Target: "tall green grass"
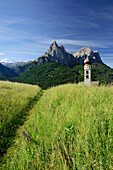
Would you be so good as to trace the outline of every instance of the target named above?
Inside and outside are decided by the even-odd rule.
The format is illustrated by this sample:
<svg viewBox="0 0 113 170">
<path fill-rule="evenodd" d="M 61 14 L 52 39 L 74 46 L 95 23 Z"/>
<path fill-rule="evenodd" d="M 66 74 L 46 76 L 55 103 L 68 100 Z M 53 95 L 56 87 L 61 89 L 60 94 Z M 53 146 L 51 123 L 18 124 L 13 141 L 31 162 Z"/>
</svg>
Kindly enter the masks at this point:
<svg viewBox="0 0 113 170">
<path fill-rule="evenodd" d="M 28 111 L 33 103 L 34 100 L 40 95 L 41 91 L 41 90 L 38 86 L 34 86 L 25 84 L 14 83 L 2 81 L 0 81 L 0 156 L 1 156 L 6 152 L 8 147 L 10 146 L 13 141 L 12 138 L 15 134 L 16 130 L 19 126 L 19 125 L 23 123 Z"/>
<path fill-rule="evenodd" d="M 71 84 L 51 88 L 45 92 L 31 112 L 31 115 L 25 125 L 21 127 L 18 133 L 18 137 L 14 146 L 8 150 L 8 154 L 6 156 L 2 165 L 2 169 L 24 170 L 31 169 L 66 169 L 64 170 L 73 169 L 113 169 L 113 87 L 87 87 Z"/>
</svg>

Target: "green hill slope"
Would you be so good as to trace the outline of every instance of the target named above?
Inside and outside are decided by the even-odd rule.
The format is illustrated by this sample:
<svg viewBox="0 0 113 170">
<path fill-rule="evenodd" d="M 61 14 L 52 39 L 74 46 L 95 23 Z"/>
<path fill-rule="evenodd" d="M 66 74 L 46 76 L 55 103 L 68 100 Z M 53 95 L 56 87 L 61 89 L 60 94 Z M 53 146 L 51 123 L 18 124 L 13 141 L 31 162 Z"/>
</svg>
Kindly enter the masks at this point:
<svg viewBox="0 0 113 170">
<path fill-rule="evenodd" d="M 0 80 L 5 80 L 12 77 L 18 76 L 18 75 L 14 70 L 7 67 L 1 64 L 0 65 Z"/>
<path fill-rule="evenodd" d="M 40 86 L 41 88 L 46 89 L 50 87 L 62 84 L 71 83 L 77 83 L 84 80 L 84 70 L 83 65 L 77 65 L 72 68 L 64 66 L 60 64 L 53 62 L 49 62 L 42 65 L 38 65 L 37 62 L 33 62 L 32 64 L 31 62 L 29 67 L 28 65 L 19 68 L 18 73 L 20 73 L 19 77 L 11 79 L 12 81 L 16 81 L 25 83 L 36 84 Z M 112 69 L 105 65 L 98 64 L 94 63 L 96 64 L 92 64 L 92 81 L 99 81 L 100 84 L 108 84 L 113 82 L 113 69 Z"/>
<path fill-rule="evenodd" d="M 43 95 L 32 111 L 28 121 L 25 124 L 18 132 L 18 137 L 16 140 L 15 146 L 9 149 L 8 153 L 5 158 L 2 168 L 5 169 L 65 169 L 113 169 L 113 137 L 113 127 L 112 129 L 113 121 L 113 87 L 88 87 L 80 86 L 73 84 L 69 84 L 67 85 L 57 86 L 45 91 Z"/>
</svg>

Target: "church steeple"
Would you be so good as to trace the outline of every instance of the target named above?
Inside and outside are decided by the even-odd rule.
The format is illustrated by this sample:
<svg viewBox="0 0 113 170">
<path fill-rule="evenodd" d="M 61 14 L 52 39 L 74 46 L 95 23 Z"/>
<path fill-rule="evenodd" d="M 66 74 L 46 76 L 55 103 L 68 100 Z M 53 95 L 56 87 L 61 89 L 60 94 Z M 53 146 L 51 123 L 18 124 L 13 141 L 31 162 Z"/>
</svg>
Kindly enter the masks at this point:
<svg viewBox="0 0 113 170">
<path fill-rule="evenodd" d="M 89 57 L 87 57 L 84 61 L 84 85 L 89 86 L 91 85 L 91 63 L 89 59 Z"/>
</svg>

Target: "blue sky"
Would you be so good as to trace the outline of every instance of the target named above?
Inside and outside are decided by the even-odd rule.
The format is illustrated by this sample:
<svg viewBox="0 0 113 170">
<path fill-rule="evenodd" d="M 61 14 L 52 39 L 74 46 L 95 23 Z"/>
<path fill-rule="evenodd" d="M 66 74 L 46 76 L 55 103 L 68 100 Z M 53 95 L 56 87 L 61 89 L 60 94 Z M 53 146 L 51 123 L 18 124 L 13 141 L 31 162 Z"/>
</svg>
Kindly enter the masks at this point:
<svg viewBox="0 0 113 170">
<path fill-rule="evenodd" d="M 59 45 L 63 45 L 68 52 L 73 54 L 83 47 L 90 47 L 94 51 L 98 51 L 104 63 L 113 68 L 113 0 L 52 0 L 0 0 L 0 61 L 30 61 L 36 59 L 46 52 L 52 42 L 56 40 Z"/>
</svg>

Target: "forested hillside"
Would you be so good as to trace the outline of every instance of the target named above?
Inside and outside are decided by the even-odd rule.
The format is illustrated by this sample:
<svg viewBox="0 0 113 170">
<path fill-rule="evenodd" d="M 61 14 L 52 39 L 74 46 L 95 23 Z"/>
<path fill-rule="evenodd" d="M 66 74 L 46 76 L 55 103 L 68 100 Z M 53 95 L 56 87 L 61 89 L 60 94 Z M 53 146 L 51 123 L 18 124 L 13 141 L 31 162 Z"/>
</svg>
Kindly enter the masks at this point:
<svg viewBox="0 0 113 170">
<path fill-rule="evenodd" d="M 16 72 L 20 73 L 18 77 L 10 79 L 13 81 L 21 82 L 25 83 L 34 84 L 36 84 L 43 88 L 44 89 L 61 84 L 70 83 L 77 83 L 84 80 L 84 66 L 82 65 L 77 65 L 72 68 L 53 62 L 49 62 L 42 65 L 38 65 L 37 62 L 33 62 L 30 66 L 26 65 L 22 67 L 17 68 Z M 113 82 L 113 69 L 105 65 L 102 65 L 98 63 L 93 63 L 92 66 L 92 81 L 99 81 L 100 84 L 109 84 Z"/>
<path fill-rule="evenodd" d="M 81 65 L 77 65 L 73 67 L 64 66 L 64 65 L 56 63 L 57 62 L 48 62 L 44 64 L 40 65 L 39 64 L 38 62 L 34 61 L 35 62 L 28 63 L 23 66 L 15 67 L 15 69 L 11 69 L 7 67 L 0 64 L 0 80 L 10 80 L 10 81 L 26 83 L 38 85 L 42 88 L 45 89 L 50 88 L 50 87 L 62 84 L 71 83 L 78 83 L 84 80 L 84 67 L 81 63 Z M 113 83 L 113 69 L 103 64 L 98 63 L 94 63 L 91 65 L 92 69 L 92 81 L 99 81 L 99 84 L 109 84 Z"/>
</svg>

